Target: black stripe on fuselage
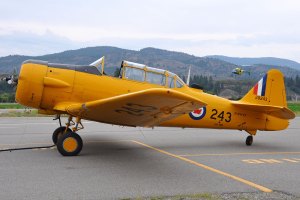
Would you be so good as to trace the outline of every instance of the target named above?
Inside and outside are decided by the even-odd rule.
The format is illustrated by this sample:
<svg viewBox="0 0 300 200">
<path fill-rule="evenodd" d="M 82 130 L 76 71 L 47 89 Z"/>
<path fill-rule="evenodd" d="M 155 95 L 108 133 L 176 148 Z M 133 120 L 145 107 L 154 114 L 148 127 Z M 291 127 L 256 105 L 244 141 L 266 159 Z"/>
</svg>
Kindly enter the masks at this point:
<svg viewBox="0 0 300 200">
<path fill-rule="evenodd" d="M 76 65 L 66 64 L 50 63 L 46 61 L 34 60 L 27 60 L 22 63 L 25 64 L 29 63 L 36 64 L 47 65 L 49 67 L 62 69 L 73 70 L 77 71 L 91 74 L 100 75 L 100 73 L 97 68 L 92 66 L 86 65 Z"/>
</svg>

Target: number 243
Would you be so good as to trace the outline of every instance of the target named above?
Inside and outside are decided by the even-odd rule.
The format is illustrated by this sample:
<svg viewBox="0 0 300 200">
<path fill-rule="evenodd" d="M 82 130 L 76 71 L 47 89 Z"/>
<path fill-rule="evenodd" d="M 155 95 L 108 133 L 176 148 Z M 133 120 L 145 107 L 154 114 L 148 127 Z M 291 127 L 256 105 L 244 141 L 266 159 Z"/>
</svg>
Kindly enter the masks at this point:
<svg viewBox="0 0 300 200">
<path fill-rule="evenodd" d="M 212 119 L 217 120 L 218 117 L 220 120 L 221 121 L 223 121 L 224 118 L 225 122 L 230 122 L 231 120 L 231 114 L 230 112 L 226 112 L 226 115 L 224 111 L 223 111 L 219 113 L 217 109 L 212 109 L 212 115 L 209 117 Z"/>
</svg>

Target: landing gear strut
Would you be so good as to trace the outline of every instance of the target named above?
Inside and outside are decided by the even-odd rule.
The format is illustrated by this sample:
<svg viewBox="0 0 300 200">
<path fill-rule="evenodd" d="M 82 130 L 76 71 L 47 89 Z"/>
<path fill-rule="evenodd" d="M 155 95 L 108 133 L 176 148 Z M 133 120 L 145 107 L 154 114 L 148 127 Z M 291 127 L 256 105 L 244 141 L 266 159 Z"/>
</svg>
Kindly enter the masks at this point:
<svg viewBox="0 0 300 200">
<path fill-rule="evenodd" d="M 68 121 L 65 126 L 61 126 L 60 116 L 58 115 L 56 119 L 59 119 L 60 125 L 60 127 L 55 130 L 52 137 L 53 141 L 57 146 L 58 151 L 64 156 L 74 156 L 78 155 L 81 151 L 83 146 L 83 143 L 81 138 L 76 132 L 84 128 L 81 122 L 81 118 L 77 117 L 75 122 L 73 122 L 72 118 L 74 117 L 70 116 L 69 115 Z M 75 126 L 71 129 L 70 128 L 71 126 Z"/>
</svg>

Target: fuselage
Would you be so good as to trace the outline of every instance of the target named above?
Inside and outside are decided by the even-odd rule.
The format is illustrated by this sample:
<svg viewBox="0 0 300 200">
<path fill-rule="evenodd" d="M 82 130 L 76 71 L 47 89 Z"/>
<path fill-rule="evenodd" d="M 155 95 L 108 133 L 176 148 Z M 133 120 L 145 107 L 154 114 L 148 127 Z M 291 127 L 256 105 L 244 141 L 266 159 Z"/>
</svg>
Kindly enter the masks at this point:
<svg viewBox="0 0 300 200">
<path fill-rule="evenodd" d="M 103 99 L 120 95 L 152 88 L 164 88 L 165 86 L 132 80 L 129 80 L 124 77 L 122 78 L 98 74 L 87 66 L 83 66 L 75 68 L 69 67 L 68 68 L 63 65 L 49 65 L 43 62 L 25 62 L 22 66 L 20 73 L 16 96 L 16 100 L 21 104 L 38 109 L 48 114 L 61 113 L 53 108 L 61 102 L 82 103 Z M 179 88 L 168 88 L 171 90 L 176 90 L 200 99 L 208 105 L 203 108 L 168 121 L 163 122 L 160 126 L 182 127 L 205 128 L 230 129 L 246 130 L 250 131 L 259 130 L 278 130 L 285 129 L 288 125 L 288 120 L 280 119 L 261 112 L 257 112 L 249 110 L 245 110 L 232 104 L 232 101 L 214 95 L 208 94 L 200 90 L 188 87 L 186 84 Z"/>
</svg>

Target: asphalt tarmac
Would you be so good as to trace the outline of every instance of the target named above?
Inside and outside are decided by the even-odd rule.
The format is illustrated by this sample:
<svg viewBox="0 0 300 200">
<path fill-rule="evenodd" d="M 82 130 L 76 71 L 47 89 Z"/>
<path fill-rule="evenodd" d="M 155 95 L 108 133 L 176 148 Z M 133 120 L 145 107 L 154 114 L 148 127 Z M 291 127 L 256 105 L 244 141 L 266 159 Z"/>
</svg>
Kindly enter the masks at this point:
<svg viewBox="0 0 300 200">
<path fill-rule="evenodd" d="M 287 130 L 275 132 L 257 132 L 252 146 L 245 146 L 246 132 L 231 130 L 165 128 L 148 129 L 144 128 L 129 128 L 84 121 L 85 130 L 79 131 L 84 143 L 83 149 L 79 156 L 71 157 L 63 157 L 53 148 L 0 152 L 0 199 L 118 199 L 196 194 L 218 194 L 227 195 L 250 194 L 250 198 L 270 198 L 263 195 L 270 195 L 275 199 L 295 199 L 300 196 L 300 118 L 295 118 Z M 16 148 L 52 145 L 52 133 L 59 124 L 51 118 L 0 118 L 0 149 Z"/>
</svg>

